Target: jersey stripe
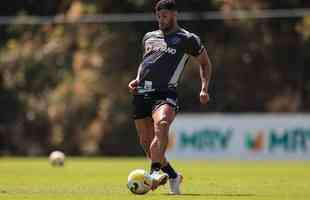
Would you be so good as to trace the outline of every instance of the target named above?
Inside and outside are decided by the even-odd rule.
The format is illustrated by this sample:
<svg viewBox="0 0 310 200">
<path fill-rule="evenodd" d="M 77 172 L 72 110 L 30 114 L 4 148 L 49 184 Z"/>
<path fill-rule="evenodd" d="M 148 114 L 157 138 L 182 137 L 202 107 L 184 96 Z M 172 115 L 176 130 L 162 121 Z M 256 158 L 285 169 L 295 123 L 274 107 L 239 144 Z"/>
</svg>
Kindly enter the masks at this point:
<svg viewBox="0 0 310 200">
<path fill-rule="evenodd" d="M 172 85 L 176 87 L 177 85 L 177 83 L 183 70 L 186 63 L 189 57 L 189 55 L 185 54 L 184 55 L 180 61 L 172 77 L 169 82 L 169 85 Z"/>
</svg>

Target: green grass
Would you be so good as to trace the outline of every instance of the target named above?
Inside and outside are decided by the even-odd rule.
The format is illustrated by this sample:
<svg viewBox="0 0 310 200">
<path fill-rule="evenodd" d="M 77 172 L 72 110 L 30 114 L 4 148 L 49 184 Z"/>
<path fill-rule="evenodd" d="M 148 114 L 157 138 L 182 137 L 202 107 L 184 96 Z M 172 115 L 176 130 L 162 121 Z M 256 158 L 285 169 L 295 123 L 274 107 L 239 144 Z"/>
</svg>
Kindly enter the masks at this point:
<svg viewBox="0 0 310 200">
<path fill-rule="evenodd" d="M 250 199 L 257 200 L 272 200 L 276 199 L 283 200 L 310 199 L 310 162 L 293 162 L 283 161 L 279 162 L 255 161 L 230 162 L 226 161 L 174 161 L 173 164 L 184 174 L 184 181 L 182 189 L 184 195 L 180 196 L 168 196 L 166 186 L 145 195 L 139 196 L 131 194 L 126 187 L 127 176 L 130 170 L 137 168 L 143 168 L 148 169 L 148 162 L 143 159 L 91 159 L 67 158 L 64 168 L 55 168 L 50 166 L 46 158 L 31 159 L 29 158 L 2 158 L 0 161 L 0 199 L 7 200 L 84 200 L 105 200 L 160 199 L 185 199 L 192 200 L 219 199 L 228 200 L 237 199 L 246 200 Z"/>
</svg>

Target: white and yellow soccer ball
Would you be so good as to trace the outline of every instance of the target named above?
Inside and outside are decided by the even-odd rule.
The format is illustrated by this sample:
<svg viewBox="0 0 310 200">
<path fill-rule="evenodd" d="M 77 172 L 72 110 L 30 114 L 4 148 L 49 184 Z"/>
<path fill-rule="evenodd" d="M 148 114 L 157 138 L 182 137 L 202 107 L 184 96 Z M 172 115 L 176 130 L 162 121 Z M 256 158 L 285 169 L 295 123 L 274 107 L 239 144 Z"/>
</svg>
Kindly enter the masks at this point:
<svg viewBox="0 0 310 200">
<path fill-rule="evenodd" d="M 145 170 L 141 169 L 136 169 L 132 171 L 131 171 L 128 176 L 128 181 L 127 186 L 130 191 L 135 194 L 141 194 L 139 195 L 145 194 L 151 190 L 152 183 L 152 179 L 150 175 Z"/>
<path fill-rule="evenodd" d="M 50 153 L 49 157 L 49 161 L 52 166 L 56 166 L 59 167 L 64 165 L 65 159 L 65 154 L 63 152 L 59 151 L 54 151 Z"/>
</svg>

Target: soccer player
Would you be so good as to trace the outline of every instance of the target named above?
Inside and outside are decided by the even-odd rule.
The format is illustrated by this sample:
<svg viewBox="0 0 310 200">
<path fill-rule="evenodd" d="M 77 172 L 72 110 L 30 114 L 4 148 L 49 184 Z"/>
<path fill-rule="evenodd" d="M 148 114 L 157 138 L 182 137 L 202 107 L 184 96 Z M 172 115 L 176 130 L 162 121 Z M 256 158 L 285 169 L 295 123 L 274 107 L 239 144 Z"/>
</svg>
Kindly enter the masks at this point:
<svg viewBox="0 0 310 200">
<path fill-rule="evenodd" d="M 128 84 L 128 89 L 133 95 L 134 116 L 135 124 L 139 137 L 140 142 L 146 154 L 151 161 L 151 176 L 153 179 L 153 184 L 152 189 L 154 190 L 160 185 L 164 185 L 169 179 L 170 193 L 176 195 L 181 194 L 180 189 L 180 184 L 182 181 L 182 175 L 175 170 L 168 161 L 165 155 L 168 142 L 168 138 L 169 128 L 174 119 L 179 108 L 177 97 L 177 89 L 178 81 L 190 56 L 194 57 L 200 64 L 200 76 L 201 80 L 200 103 L 207 104 L 209 100 L 208 89 L 211 72 L 211 64 L 206 50 L 198 36 L 185 30 L 178 25 L 177 16 L 176 4 L 174 0 L 160 0 L 156 5 L 155 10 L 156 16 L 159 26 L 159 30 L 146 33 L 142 41 L 144 51 L 143 58 L 138 70 L 137 77 Z M 160 174 L 160 169 L 164 172 Z"/>
</svg>

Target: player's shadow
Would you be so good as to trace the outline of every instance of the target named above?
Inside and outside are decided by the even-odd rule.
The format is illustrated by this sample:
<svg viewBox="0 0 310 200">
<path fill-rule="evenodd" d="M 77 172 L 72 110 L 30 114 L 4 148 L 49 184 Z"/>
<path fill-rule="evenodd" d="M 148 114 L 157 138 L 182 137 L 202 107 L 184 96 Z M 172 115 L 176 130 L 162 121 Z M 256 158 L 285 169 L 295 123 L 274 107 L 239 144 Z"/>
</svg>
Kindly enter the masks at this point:
<svg viewBox="0 0 310 200">
<path fill-rule="evenodd" d="M 214 197 L 253 197 L 257 195 L 254 194 L 246 194 L 248 193 L 242 194 L 237 194 L 239 193 L 233 194 L 207 194 L 191 193 L 186 193 L 179 195 L 182 196 L 199 196 Z M 172 195 L 169 194 L 165 194 L 170 196 Z"/>
</svg>

